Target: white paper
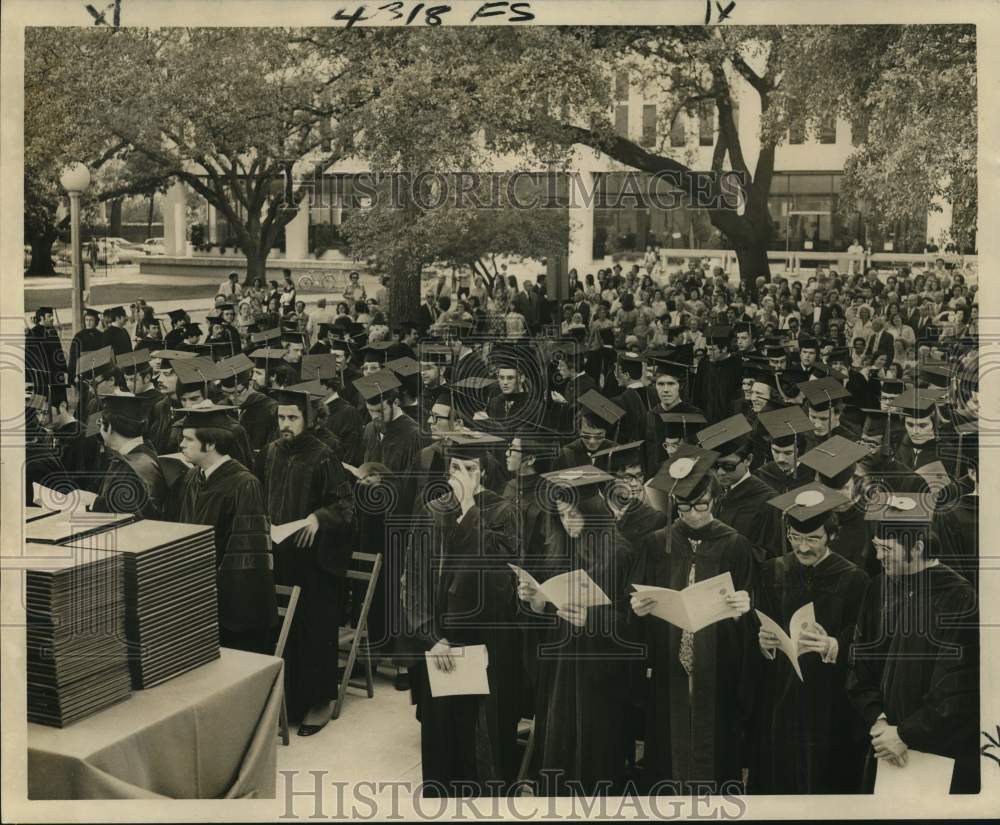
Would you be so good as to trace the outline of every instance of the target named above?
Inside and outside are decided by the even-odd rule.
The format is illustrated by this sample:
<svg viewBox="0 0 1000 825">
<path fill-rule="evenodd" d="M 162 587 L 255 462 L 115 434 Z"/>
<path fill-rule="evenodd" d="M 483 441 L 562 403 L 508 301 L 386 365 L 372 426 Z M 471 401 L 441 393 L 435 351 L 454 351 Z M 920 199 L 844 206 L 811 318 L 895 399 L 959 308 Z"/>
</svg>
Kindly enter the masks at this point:
<svg viewBox="0 0 1000 825">
<path fill-rule="evenodd" d="M 779 649 L 786 655 L 799 678 L 804 681 L 797 658 L 805 652 L 799 649 L 799 639 L 803 631 L 810 625 L 815 623 L 814 604 L 810 602 L 796 610 L 790 621 L 788 634 L 775 621 L 759 610 L 755 610 L 763 628 L 775 634 L 779 640 Z"/>
<path fill-rule="evenodd" d="M 308 521 L 308 517 L 294 521 L 279 525 L 271 524 L 271 537 L 273 543 L 281 543 L 304 527 Z"/>
<path fill-rule="evenodd" d="M 98 497 L 96 493 L 83 490 L 74 490 L 67 493 L 61 493 L 44 486 L 37 482 L 33 482 L 33 493 L 35 503 L 49 510 L 58 511 L 71 511 L 87 508 L 93 504 Z"/>
<path fill-rule="evenodd" d="M 633 589 L 644 596 L 654 598 L 656 603 L 652 615 L 690 632 L 696 632 L 723 619 L 738 617 L 738 612 L 727 604 L 726 595 L 736 592 L 729 571 L 713 577 L 697 582 L 681 591 L 647 585 L 632 584 Z"/>
<path fill-rule="evenodd" d="M 180 452 L 168 454 L 158 456 L 158 460 L 169 459 L 177 460 L 189 468 L 195 466 Z"/>
<path fill-rule="evenodd" d="M 954 759 L 918 751 L 907 750 L 907 764 L 903 767 L 899 767 L 883 759 L 878 760 L 874 794 L 911 799 L 920 799 L 930 796 L 945 796 L 949 794 L 954 766 Z"/>
<path fill-rule="evenodd" d="M 550 578 L 543 583 L 539 583 L 530 573 L 515 565 L 509 564 L 518 576 L 534 586 L 546 599 L 560 609 L 570 604 L 588 608 L 612 604 L 611 600 L 582 568 L 567 572 Z"/>
<path fill-rule="evenodd" d="M 486 645 L 474 645 L 463 647 L 452 647 L 450 653 L 455 666 L 451 672 L 445 672 L 438 669 L 429 651 L 425 653 L 426 665 L 432 696 L 437 697 L 460 695 L 484 695 L 490 693 L 487 676 L 488 654 Z"/>
<path fill-rule="evenodd" d="M 342 466 L 346 469 L 356 478 L 361 479 L 360 469 L 356 467 L 345 462 L 342 462 Z"/>
</svg>

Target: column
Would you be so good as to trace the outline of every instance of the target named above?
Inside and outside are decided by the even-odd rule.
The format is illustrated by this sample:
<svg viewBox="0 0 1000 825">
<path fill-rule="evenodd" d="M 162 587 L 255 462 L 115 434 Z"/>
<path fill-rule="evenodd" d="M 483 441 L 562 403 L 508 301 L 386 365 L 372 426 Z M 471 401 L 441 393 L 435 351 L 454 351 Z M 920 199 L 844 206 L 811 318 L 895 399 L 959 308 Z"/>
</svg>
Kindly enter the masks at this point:
<svg viewBox="0 0 1000 825">
<path fill-rule="evenodd" d="M 211 203 L 207 203 L 207 241 L 214 244 L 219 242 L 218 236 L 217 219 L 217 210 Z"/>
<path fill-rule="evenodd" d="M 932 202 L 935 206 L 939 207 L 941 211 L 934 211 L 928 210 L 927 219 L 926 240 L 927 244 L 938 244 L 939 250 L 943 251 L 944 247 L 951 239 L 951 228 L 953 216 L 953 209 L 951 203 L 941 198 L 935 198 Z"/>
<path fill-rule="evenodd" d="M 594 181 L 592 172 L 576 170 L 570 173 L 569 189 L 570 207 L 567 211 L 569 216 L 569 236 L 568 269 L 575 268 L 582 282 L 586 274 L 593 269 L 594 222 L 595 216 L 593 194 Z"/>
<path fill-rule="evenodd" d="M 163 207 L 165 252 L 167 256 L 178 257 L 187 257 L 186 193 L 186 188 L 182 182 L 176 180 L 167 191 Z"/>
<path fill-rule="evenodd" d="M 300 203 L 296 217 L 285 226 L 285 258 L 293 260 L 303 260 L 308 258 L 309 250 L 308 246 L 309 230 L 309 198 L 304 198 Z"/>
</svg>

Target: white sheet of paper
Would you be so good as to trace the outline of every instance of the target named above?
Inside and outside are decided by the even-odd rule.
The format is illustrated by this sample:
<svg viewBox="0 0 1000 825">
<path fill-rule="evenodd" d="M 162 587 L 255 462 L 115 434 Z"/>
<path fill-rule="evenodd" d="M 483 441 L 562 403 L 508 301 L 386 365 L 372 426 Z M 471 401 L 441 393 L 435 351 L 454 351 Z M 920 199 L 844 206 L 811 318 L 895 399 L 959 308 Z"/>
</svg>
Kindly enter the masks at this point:
<svg viewBox="0 0 1000 825">
<path fill-rule="evenodd" d="M 271 529 L 271 534 L 272 542 L 276 543 L 280 543 L 284 541 L 306 525 L 308 519 L 300 519 L 295 521 L 279 525 L 272 524 Z"/>
<path fill-rule="evenodd" d="M 66 494 L 61 493 L 44 486 L 37 482 L 33 482 L 33 489 L 34 501 L 39 505 L 47 509 L 57 511 L 71 511 L 88 507 L 96 501 L 98 495 L 92 492 L 78 489 Z"/>
<path fill-rule="evenodd" d="M 805 627 L 815 622 L 814 607 L 812 601 L 797 610 L 793 615 L 790 622 L 791 636 L 770 617 L 758 610 L 755 610 L 763 628 L 775 634 L 779 640 L 779 648 L 789 660 L 800 680 L 804 681 L 798 661 L 800 653 L 798 645 L 799 638 Z"/>
<path fill-rule="evenodd" d="M 954 766 L 954 759 L 924 752 L 909 750 L 907 754 L 907 763 L 905 767 L 898 767 L 885 760 L 878 760 L 874 794 L 911 799 L 932 796 L 945 796 L 949 794 Z"/>
<path fill-rule="evenodd" d="M 342 461 L 342 466 L 352 474 L 356 478 L 361 478 L 359 468 Z"/>
<path fill-rule="evenodd" d="M 693 584 L 681 591 L 646 585 L 632 585 L 635 591 L 654 598 L 657 602 L 652 614 L 684 630 L 695 632 L 725 618 L 733 618 L 738 615 L 737 611 L 729 606 L 725 599 L 726 595 L 735 592 L 729 571 Z"/>
<path fill-rule="evenodd" d="M 570 604 L 588 608 L 612 604 L 611 600 L 586 572 L 581 568 L 549 578 L 539 588 L 548 601 L 552 602 L 558 609 Z"/>
<path fill-rule="evenodd" d="M 452 647 L 451 653 L 455 666 L 451 672 L 443 672 L 437 668 L 429 651 L 425 653 L 426 666 L 432 695 L 434 698 L 458 695 L 484 695 L 490 692 L 487 678 L 488 652 L 485 645 L 474 645 L 463 647 Z"/>
</svg>

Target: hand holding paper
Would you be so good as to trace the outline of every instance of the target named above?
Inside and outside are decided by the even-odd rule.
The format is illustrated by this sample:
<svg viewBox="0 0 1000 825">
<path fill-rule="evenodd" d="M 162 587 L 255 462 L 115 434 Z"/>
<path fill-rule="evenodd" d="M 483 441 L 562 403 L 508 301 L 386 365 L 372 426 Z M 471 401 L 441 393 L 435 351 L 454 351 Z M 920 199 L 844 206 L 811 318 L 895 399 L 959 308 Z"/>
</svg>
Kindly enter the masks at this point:
<svg viewBox="0 0 1000 825">
<path fill-rule="evenodd" d="M 541 584 L 522 568 L 509 564 L 518 576 L 519 582 L 523 582 L 534 588 L 547 601 L 553 603 L 559 610 L 571 606 L 586 608 L 612 604 L 611 600 L 586 572 L 581 568 L 551 577 Z"/>
<path fill-rule="evenodd" d="M 479 695 L 490 694 L 487 675 L 488 659 L 488 652 L 485 645 L 475 645 L 463 647 L 448 647 L 447 641 L 443 640 L 431 650 L 425 653 L 428 675 L 432 697 L 438 697 L 460 695 Z M 438 666 L 437 661 L 443 653 L 450 668 L 444 669 Z M 447 647 L 447 651 L 439 650 L 440 645 Z"/>
<path fill-rule="evenodd" d="M 647 585 L 632 584 L 636 594 L 641 599 L 651 598 L 656 602 L 652 609 L 642 608 L 645 612 L 690 632 L 695 632 L 722 619 L 739 617 L 740 611 L 730 604 L 728 597 L 736 595 L 730 572 L 725 573 L 693 584 L 681 591 Z M 742 597 L 738 597 L 734 602 L 742 604 Z"/>
<path fill-rule="evenodd" d="M 777 640 L 775 644 L 769 640 L 767 646 L 762 642 L 761 647 L 770 650 L 779 649 L 786 655 L 799 678 L 803 680 L 797 657 L 811 651 L 800 644 L 800 638 L 804 632 L 815 624 L 814 604 L 810 602 L 796 610 L 790 621 L 789 627 L 790 633 L 786 633 L 775 621 L 759 610 L 755 611 L 761 623 L 761 630 Z"/>
<path fill-rule="evenodd" d="M 271 529 L 271 534 L 272 542 L 279 544 L 283 542 L 297 532 L 309 524 L 309 519 L 305 518 L 279 525 L 272 524 Z"/>
<path fill-rule="evenodd" d="M 901 766 L 897 763 L 902 760 L 887 758 L 878 760 L 874 794 L 879 795 L 892 796 L 902 799 L 924 799 L 929 796 L 944 796 L 949 795 L 955 759 L 908 749 L 905 755 L 905 763 Z"/>
</svg>

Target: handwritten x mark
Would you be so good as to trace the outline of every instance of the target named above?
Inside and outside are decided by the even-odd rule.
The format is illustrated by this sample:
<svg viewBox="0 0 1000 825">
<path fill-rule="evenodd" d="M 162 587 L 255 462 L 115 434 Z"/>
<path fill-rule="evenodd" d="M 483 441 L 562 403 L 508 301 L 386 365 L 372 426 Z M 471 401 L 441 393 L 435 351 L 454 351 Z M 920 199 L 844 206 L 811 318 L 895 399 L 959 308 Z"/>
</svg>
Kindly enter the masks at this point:
<svg viewBox="0 0 1000 825">
<path fill-rule="evenodd" d="M 715 6 L 719 13 L 719 17 L 716 23 L 720 23 L 729 17 L 736 5 L 735 0 L 731 2 L 723 10 L 721 3 L 716 0 Z M 709 25 L 711 21 L 711 0 L 706 0 L 706 12 L 705 25 Z"/>
<path fill-rule="evenodd" d="M 113 19 L 113 26 L 117 28 L 120 24 L 121 0 L 114 0 L 114 2 L 106 6 L 104 10 L 100 12 L 91 4 L 84 6 L 94 19 L 94 25 L 109 25 L 106 16 L 109 10 L 114 10 Z"/>
</svg>

